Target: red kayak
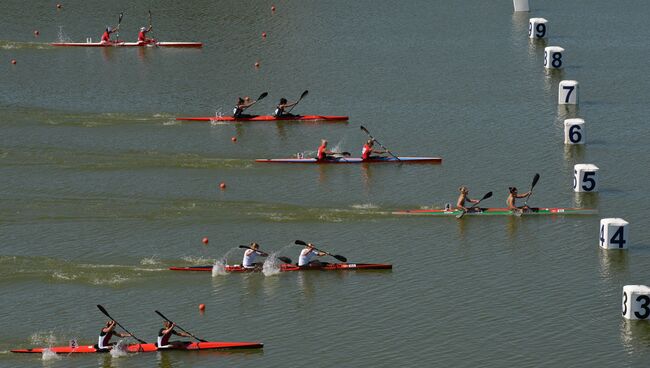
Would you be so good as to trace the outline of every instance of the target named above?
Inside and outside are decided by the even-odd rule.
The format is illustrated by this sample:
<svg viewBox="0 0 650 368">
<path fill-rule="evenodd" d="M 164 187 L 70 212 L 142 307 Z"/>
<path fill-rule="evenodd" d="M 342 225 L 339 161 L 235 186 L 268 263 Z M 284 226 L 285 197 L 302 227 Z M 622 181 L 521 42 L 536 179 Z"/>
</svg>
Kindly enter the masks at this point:
<svg viewBox="0 0 650 368">
<path fill-rule="evenodd" d="M 374 264 L 352 263 L 326 263 L 319 266 L 315 265 L 300 267 L 296 265 L 282 264 L 280 266 L 280 272 L 305 271 L 338 271 L 361 270 L 393 269 L 391 264 Z M 261 272 L 262 268 L 245 268 L 240 265 L 225 265 L 225 271 L 234 273 L 243 272 Z M 198 271 L 211 272 L 213 267 L 212 265 L 207 265 L 205 266 L 173 267 L 168 268 L 174 271 Z"/>
<path fill-rule="evenodd" d="M 196 350 L 215 350 L 238 349 L 259 349 L 263 348 L 263 344 L 258 342 L 184 342 L 183 347 L 173 348 L 165 348 L 159 349 L 154 343 L 142 344 L 130 344 L 125 346 L 125 351 L 130 353 L 147 352 L 152 352 L 168 350 L 181 350 L 185 351 Z M 58 354 L 65 353 L 65 354 L 74 353 L 104 353 L 110 350 L 98 350 L 95 345 L 84 345 L 83 346 L 71 347 L 69 346 L 44 348 L 20 349 L 10 350 L 14 353 L 42 353 L 44 349 Z"/>
<path fill-rule="evenodd" d="M 61 47 L 164 47 L 187 48 L 200 48 L 204 45 L 200 42 L 132 42 L 128 42 L 121 41 L 117 42 L 105 43 L 100 42 L 72 43 L 74 42 L 53 43 L 49 44 L 52 46 Z"/>
<path fill-rule="evenodd" d="M 337 122 L 345 122 L 349 120 L 349 116 L 338 116 L 316 115 L 301 115 L 282 117 L 277 117 L 270 115 L 260 115 L 241 118 L 236 118 L 232 116 L 193 117 L 177 117 L 176 120 L 181 121 L 214 121 L 237 122 L 262 122 L 285 121 L 314 121 Z"/>
</svg>

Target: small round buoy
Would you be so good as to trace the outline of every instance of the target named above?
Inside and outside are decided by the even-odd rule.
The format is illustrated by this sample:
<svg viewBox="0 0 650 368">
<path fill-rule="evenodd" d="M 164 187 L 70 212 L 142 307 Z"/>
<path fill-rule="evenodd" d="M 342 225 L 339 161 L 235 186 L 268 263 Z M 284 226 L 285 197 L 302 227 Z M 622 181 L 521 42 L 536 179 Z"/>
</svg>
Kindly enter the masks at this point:
<svg viewBox="0 0 650 368">
<path fill-rule="evenodd" d="M 62 8 L 62 4 L 58 3 L 57 2 L 56 7 L 57 9 L 61 9 Z"/>
<path fill-rule="evenodd" d="M 34 36 L 39 36 L 40 34 L 41 33 L 37 30 L 34 30 Z"/>
<path fill-rule="evenodd" d="M 275 12 L 276 8 L 273 4 L 271 8 L 272 12 Z"/>
<path fill-rule="evenodd" d="M 221 182 L 219 186 L 220 188 L 220 189 L 224 190 L 226 188 L 226 184 L 223 182 Z"/>
<path fill-rule="evenodd" d="M 199 311 L 204 312 L 205 310 L 205 304 L 199 304 L 198 309 L 199 307 Z"/>
<path fill-rule="evenodd" d="M 17 63 L 15 59 L 12 59 L 11 62 L 11 64 L 15 65 Z"/>
<path fill-rule="evenodd" d="M 260 67 L 260 63 L 259 62 L 255 62 L 254 66 L 256 67 L 254 68 L 259 68 Z"/>
<path fill-rule="evenodd" d="M 233 142 L 237 142 L 237 137 L 232 137 L 231 140 Z"/>
<path fill-rule="evenodd" d="M 267 36 L 266 32 L 262 32 L 262 38 L 266 38 Z"/>
<path fill-rule="evenodd" d="M 203 244 L 207 245 L 209 243 L 209 239 L 206 237 L 205 236 L 202 240 Z"/>
</svg>

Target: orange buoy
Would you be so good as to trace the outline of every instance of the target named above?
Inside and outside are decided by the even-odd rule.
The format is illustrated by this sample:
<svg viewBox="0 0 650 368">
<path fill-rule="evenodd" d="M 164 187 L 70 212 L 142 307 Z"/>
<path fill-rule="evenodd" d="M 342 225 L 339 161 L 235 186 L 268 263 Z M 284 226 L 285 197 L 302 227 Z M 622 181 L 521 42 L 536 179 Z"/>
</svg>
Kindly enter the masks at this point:
<svg viewBox="0 0 650 368">
<path fill-rule="evenodd" d="M 199 311 L 204 312 L 205 310 L 205 304 L 199 304 L 198 309 L 199 307 Z"/>
<path fill-rule="evenodd" d="M 260 66 L 259 60 L 258 62 L 254 62 L 256 63 L 254 64 L 255 68 L 259 68 Z"/>
<path fill-rule="evenodd" d="M 220 189 L 224 190 L 226 188 L 226 184 L 223 182 L 221 182 L 219 186 L 220 188 Z"/>
<path fill-rule="evenodd" d="M 272 12 L 275 12 L 276 8 L 273 4 L 271 8 Z"/>
<path fill-rule="evenodd" d="M 233 142 L 237 142 L 237 137 L 232 137 L 231 140 Z"/>
<path fill-rule="evenodd" d="M 207 245 L 209 243 L 209 239 L 206 237 L 205 236 L 202 240 L 203 244 Z"/>
<path fill-rule="evenodd" d="M 15 59 L 12 59 L 11 62 L 11 64 L 15 65 L 17 62 Z"/>
<path fill-rule="evenodd" d="M 57 2 L 56 7 L 57 9 L 61 9 L 62 8 L 62 4 L 58 3 Z"/>
<path fill-rule="evenodd" d="M 34 36 L 39 36 L 40 34 L 41 33 L 37 30 L 34 30 Z"/>
<path fill-rule="evenodd" d="M 266 32 L 262 32 L 262 38 L 264 38 L 264 40 L 267 36 Z"/>
</svg>

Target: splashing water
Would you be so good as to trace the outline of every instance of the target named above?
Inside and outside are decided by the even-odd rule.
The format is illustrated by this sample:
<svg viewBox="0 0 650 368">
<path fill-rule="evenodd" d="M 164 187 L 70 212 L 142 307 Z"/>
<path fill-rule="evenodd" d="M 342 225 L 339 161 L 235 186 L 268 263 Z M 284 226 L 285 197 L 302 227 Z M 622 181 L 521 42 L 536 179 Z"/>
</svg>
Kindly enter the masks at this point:
<svg viewBox="0 0 650 368">
<path fill-rule="evenodd" d="M 263 262 L 262 273 L 266 276 L 270 276 L 275 275 L 280 273 L 280 261 L 276 258 L 277 252 L 273 252 L 275 253 L 271 253 L 264 263 Z"/>
<path fill-rule="evenodd" d="M 214 277 L 227 274 L 225 266 L 226 266 L 226 259 L 225 257 L 223 258 L 215 261 L 215 262 L 212 269 L 212 276 Z"/>
<path fill-rule="evenodd" d="M 155 265 L 160 263 L 156 258 L 156 256 L 151 256 L 153 257 L 147 257 L 143 258 L 140 262 L 141 265 Z"/>
<path fill-rule="evenodd" d="M 56 343 L 57 339 L 53 331 L 49 331 L 45 332 L 40 331 L 31 335 L 30 340 L 33 345 L 43 345 L 52 346 Z"/>
<path fill-rule="evenodd" d="M 123 340 L 119 340 L 115 345 L 110 351 L 110 355 L 114 358 L 122 357 L 127 355 L 127 352 L 125 344 L 124 345 Z"/>
<path fill-rule="evenodd" d="M 65 33 L 63 29 L 63 26 L 59 26 L 58 35 L 58 42 L 71 42 L 71 40 Z"/>
<path fill-rule="evenodd" d="M 45 361 L 55 360 L 59 360 L 62 358 L 56 354 L 56 353 L 49 349 L 44 349 L 42 352 L 42 360 Z"/>
</svg>

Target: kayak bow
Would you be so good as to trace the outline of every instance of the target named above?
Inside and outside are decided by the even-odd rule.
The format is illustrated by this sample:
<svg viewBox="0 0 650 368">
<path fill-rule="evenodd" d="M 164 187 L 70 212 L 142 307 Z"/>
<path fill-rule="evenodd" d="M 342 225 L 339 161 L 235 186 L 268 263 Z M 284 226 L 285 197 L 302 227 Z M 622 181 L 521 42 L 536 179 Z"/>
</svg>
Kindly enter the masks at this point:
<svg viewBox="0 0 650 368">
<path fill-rule="evenodd" d="M 133 344 L 125 345 L 125 351 L 131 353 L 148 352 L 152 352 L 168 350 L 179 350 L 183 351 L 200 350 L 219 350 L 242 349 L 259 349 L 263 348 L 263 344 L 258 342 L 184 342 L 182 347 L 174 348 L 158 348 L 154 343 L 144 344 Z M 95 345 L 84 345 L 75 347 L 66 346 L 45 348 L 19 349 L 11 350 L 14 353 L 42 353 L 45 349 L 58 354 L 64 353 L 68 354 L 73 353 L 104 353 L 110 350 L 98 350 Z"/>
<path fill-rule="evenodd" d="M 373 163 L 422 163 L 439 164 L 442 162 L 442 158 L 436 157 L 398 157 L 400 158 L 389 157 L 373 158 L 365 161 L 360 158 L 336 157 L 335 158 L 319 161 L 315 158 L 294 158 L 272 159 L 256 159 L 255 162 L 266 163 L 291 163 L 314 164 L 350 164 Z"/>
<path fill-rule="evenodd" d="M 391 264 L 374 264 L 352 263 L 330 263 L 319 266 L 309 266 L 299 267 L 296 265 L 280 264 L 280 272 L 305 271 L 343 271 L 366 270 L 393 269 Z M 255 268 L 247 269 L 240 265 L 225 265 L 225 271 L 231 273 L 256 272 L 261 272 L 262 268 Z M 174 267 L 168 268 L 173 271 L 198 271 L 211 272 L 213 267 L 212 265 L 208 265 L 204 266 Z"/>
<path fill-rule="evenodd" d="M 532 208 L 521 213 L 525 216 L 532 215 L 592 215 L 597 214 L 597 209 L 579 208 Z M 463 211 L 457 210 L 431 209 L 415 209 L 411 210 L 405 210 L 393 211 L 392 214 L 401 215 L 417 215 L 440 216 L 454 216 L 458 215 Z M 515 212 L 506 208 L 482 208 L 477 211 L 471 211 L 464 214 L 464 216 L 483 215 L 493 215 L 510 216 L 517 215 Z"/>
<path fill-rule="evenodd" d="M 181 121 L 208 121 L 241 122 L 262 122 L 285 121 L 310 121 L 341 122 L 345 122 L 349 120 L 349 116 L 309 115 L 300 115 L 284 117 L 277 117 L 269 115 L 259 115 L 248 117 L 236 118 L 232 116 L 193 117 L 177 117 L 176 120 Z"/>
</svg>

